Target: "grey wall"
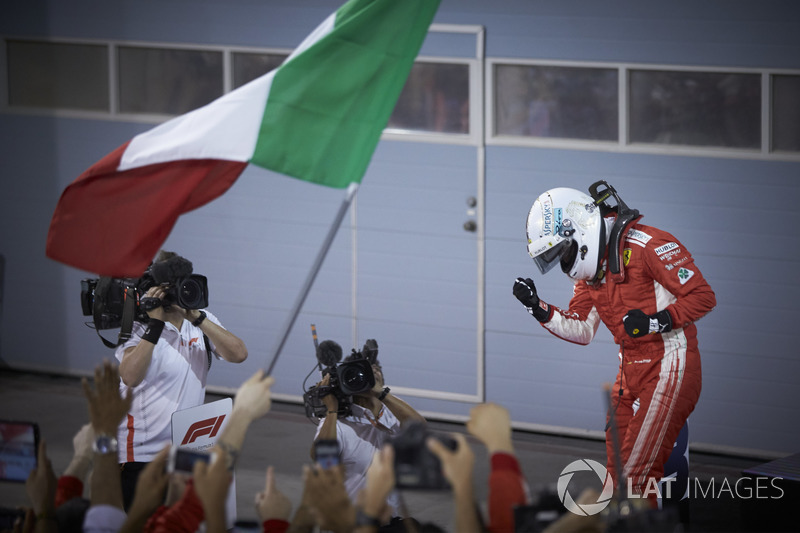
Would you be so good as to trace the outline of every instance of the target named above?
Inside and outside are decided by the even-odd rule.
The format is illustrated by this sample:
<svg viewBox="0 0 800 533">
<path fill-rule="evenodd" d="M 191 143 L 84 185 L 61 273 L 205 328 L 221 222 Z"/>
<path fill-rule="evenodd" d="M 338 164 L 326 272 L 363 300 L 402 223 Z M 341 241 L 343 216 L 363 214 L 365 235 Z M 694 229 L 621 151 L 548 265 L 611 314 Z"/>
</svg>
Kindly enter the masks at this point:
<svg viewBox="0 0 800 533">
<path fill-rule="evenodd" d="M 718 308 L 698 324 L 704 371 L 704 390 L 692 421 L 691 440 L 696 444 L 776 453 L 797 451 L 800 355 L 791 342 L 798 296 L 798 163 L 789 162 L 488 146 L 486 176 L 485 339 L 486 399 L 508 405 L 515 421 L 533 427 L 556 427 L 578 432 L 602 430 L 605 412 L 600 387 L 617 373 L 616 349 L 604 328 L 588 348 L 558 341 L 533 322 L 511 295 L 510 285 L 517 275 L 534 275 L 544 298 L 559 306 L 567 303 L 571 285 L 557 272 L 538 278 L 525 249 L 523 221 L 533 199 L 545 189 L 559 185 L 583 189 L 601 177 L 615 185 L 627 203 L 645 213 L 644 222 L 672 232 L 689 248 L 717 294 Z M 355 323 L 358 345 L 371 336 L 378 339 L 390 384 L 405 388 L 469 395 L 477 391 L 477 238 L 459 228 L 466 216 L 465 198 L 476 194 L 475 147 L 385 141 L 381 142 L 358 195 L 357 216 L 344 224 L 276 368 L 279 394 L 296 397 L 313 361 L 308 323 L 316 323 L 322 338 L 335 338 L 349 351 Z M 683 1 L 668 3 L 444 0 L 434 22 L 485 25 L 487 56 L 501 57 L 743 67 L 800 68 L 800 31 L 797 2 Z M 78 304 L 79 279 L 90 275 L 45 259 L 44 245 L 50 217 L 62 189 L 96 160 L 150 125 L 3 113 L 0 119 L 0 249 L 6 261 L 0 357 L 13 367 L 85 374 L 110 353 L 83 323 Z M 249 346 L 252 358 L 242 365 L 214 364 L 211 385 L 233 388 L 256 369 L 265 366 L 303 280 L 343 194 L 257 169 L 248 169 L 226 196 L 181 219 L 165 246 L 185 254 L 211 279 L 212 309 Z M 291 48 L 339 4 L 339 0 L 115 2 L 14 0 L 0 5 L 0 34 L 7 36 L 105 39 Z M 470 403 L 409 396 L 415 407 L 435 414 L 466 415 Z M 463 56 L 462 48 L 432 38 L 422 53 Z"/>
</svg>

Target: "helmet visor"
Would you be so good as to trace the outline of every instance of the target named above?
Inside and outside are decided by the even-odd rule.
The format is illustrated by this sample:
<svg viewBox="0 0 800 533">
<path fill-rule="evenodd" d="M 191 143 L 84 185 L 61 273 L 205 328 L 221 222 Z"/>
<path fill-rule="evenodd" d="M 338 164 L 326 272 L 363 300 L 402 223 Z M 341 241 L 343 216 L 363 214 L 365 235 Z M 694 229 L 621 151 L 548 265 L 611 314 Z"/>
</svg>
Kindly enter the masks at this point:
<svg viewBox="0 0 800 533">
<path fill-rule="evenodd" d="M 542 274 L 549 272 L 553 268 L 560 263 L 560 258 L 565 251 L 567 251 L 571 240 L 567 239 L 560 242 L 554 246 L 550 247 L 537 255 L 533 256 L 534 261 Z M 528 249 L 532 249 L 530 245 Z"/>
</svg>

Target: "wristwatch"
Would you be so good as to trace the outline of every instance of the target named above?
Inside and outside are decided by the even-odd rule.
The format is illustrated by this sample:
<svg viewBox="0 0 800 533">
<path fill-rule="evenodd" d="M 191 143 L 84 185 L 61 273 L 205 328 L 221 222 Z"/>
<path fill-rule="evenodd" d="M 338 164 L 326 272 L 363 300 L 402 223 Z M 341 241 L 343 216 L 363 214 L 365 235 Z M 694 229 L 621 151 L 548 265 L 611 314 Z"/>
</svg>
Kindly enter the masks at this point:
<svg viewBox="0 0 800 533">
<path fill-rule="evenodd" d="M 198 318 L 196 318 L 193 322 L 192 320 L 192 325 L 196 327 L 199 327 L 202 322 L 206 319 L 207 315 L 204 311 L 200 310 Z"/>
<path fill-rule="evenodd" d="M 116 453 L 118 450 L 118 443 L 116 438 L 107 434 L 98 434 L 93 444 L 93 451 L 97 453 L 104 454 Z"/>
</svg>

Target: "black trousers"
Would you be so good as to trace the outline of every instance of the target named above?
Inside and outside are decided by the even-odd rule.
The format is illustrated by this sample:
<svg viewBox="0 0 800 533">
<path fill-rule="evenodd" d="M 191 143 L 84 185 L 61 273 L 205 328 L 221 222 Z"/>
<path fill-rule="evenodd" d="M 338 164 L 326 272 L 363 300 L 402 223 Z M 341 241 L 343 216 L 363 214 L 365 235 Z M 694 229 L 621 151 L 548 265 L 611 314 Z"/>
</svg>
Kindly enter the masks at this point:
<svg viewBox="0 0 800 533">
<path fill-rule="evenodd" d="M 149 463 L 145 462 L 128 462 L 120 464 L 120 472 L 124 510 L 127 512 L 133 500 L 138 479 L 142 471 Z"/>
</svg>

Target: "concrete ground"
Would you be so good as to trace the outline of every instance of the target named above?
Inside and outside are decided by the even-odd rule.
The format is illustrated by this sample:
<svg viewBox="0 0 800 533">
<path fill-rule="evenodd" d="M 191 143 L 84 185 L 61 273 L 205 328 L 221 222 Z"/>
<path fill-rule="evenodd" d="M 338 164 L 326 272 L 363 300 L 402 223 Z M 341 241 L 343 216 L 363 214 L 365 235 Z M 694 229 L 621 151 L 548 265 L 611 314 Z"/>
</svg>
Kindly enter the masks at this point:
<svg viewBox="0 0 800 533">
<path fill-rule="evenodd" d="M 271 412 L 251 427 L 239 460 L 236 473 L 237 513 L 239 519 L 252 519 L 256 517 L 253 504 L 254 495 L 263 488 L 266 466 L 274 465 L 278 486 L 296 506 L 302 491 L 301 467 L 309 462 L 309 448 L 315 432 L 315 425 L 306 418 L 302 406 L 275 402 Z M 47 440 L 48 452 L 57 475 L 63 471 L 72 456 L 72 437 L 89 418 L 78 378 L 0 370 L 0 418 L 35 421 L 40 425 L 42 437 Z M 533 495 L 545 489 L 553 489 L 564 466 L 578 459 L 593 459 L 605 465 L 605 447 L 600 441 L 523 432 L 514 432 L 515 448 Z M 726 493 L 720 497 L 713 495 L 691 499 L 689 531 L 746 531 L 740 504 Z M 758 459 L 703 454 L 691 452 L 691 478 L 697 478 L 706 488 L 713 479 L 719 488 L 726 479 L 732 485 L 740 476 L 742 470 L 764 462 Z M 404 491 L 402 497 L 410 514 L 422 522 L 433 522 L 448 531 L 454 531 L 450 492 L 427 492 Z M 487 494 L 488 460 L 481 446 L 475 440 L 470 440 L 476 455 L 475 483 L 477 500 L 484 510 Z M 0 507 L 12 507 L 26 504 L 24 485 L 0 481 Z M 464 432 L 464 425 L 431 421 L 433 431 Z M 222 396 L 207 394 L 207 402 L 217 400 Z"/>
</svg>

